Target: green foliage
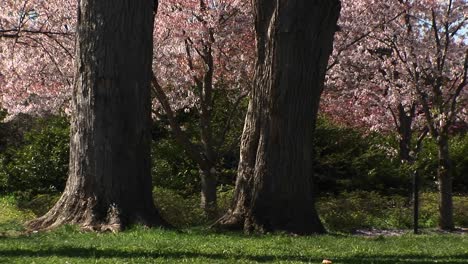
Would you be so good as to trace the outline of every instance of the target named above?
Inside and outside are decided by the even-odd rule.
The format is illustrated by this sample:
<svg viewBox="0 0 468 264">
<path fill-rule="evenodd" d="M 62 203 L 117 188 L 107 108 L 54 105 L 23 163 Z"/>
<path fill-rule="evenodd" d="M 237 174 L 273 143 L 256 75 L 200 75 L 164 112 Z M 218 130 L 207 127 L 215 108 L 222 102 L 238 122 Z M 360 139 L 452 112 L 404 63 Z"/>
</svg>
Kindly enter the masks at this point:
<svg viewBox="0 0 468 264">
<path fill-rule="evenodd" d="M 183 197 L 175 191 L 171 189 L 158 188 L 156 187 L 153 192 L 153 196 L 155 197 L 155 203 L 160 211 L 163 218 L 172 225 L 176 227 L 186 227 L 196 225 L 194 226 L 200 225 L 206 222 L 203 211 L 199 205 L 200 203 L 198 196 Z"/>
<path fill-rule="evenodd" d="M 454 196 L 454 222 L 457 226 L 468 227 L 468 197 L 464 196 Z"/>
<path fill-rule="evenodd" d="M 224 90 L 216 90 L 215 95 L 215 102 L 213 114 L 213 120 L 212 124 L 220 159 L 217 168 L 219 172 L 219 180 L 220 184 L 233 184 L 235 180 L 237 167 L 239 160 L 240 139 L 242 134 L 245 116 L 248 104 L 248 98 L 244 97 L 240 98 L 238 93 L 234 90 L 226 89 Z"/>
<path fill-rule="evenodd" d="M 392 229 L 396 228 L 407 229 L 412 227 L 413 212 L 412 209 L 412 203 L 408 198 L 396 195 L 386 196 L 373 192 L 357 191 L 359 192 L 345 192 L 333 197 L 328 196 L 320 198 L 317 203 L 319 214 L 329 230 L 349 232 L 362 228 L 373 228 Z M 423 228 L 433 228 L 437 226 L 438 212 L 438 197 L 436 193 L 422 193 L 420 200 L 420 206 L 419 225 Z M 454 196 L 454 220 L 456 226 L 468 226 L 468 196 Z"/>
<path fill-rule="evenodd" d="M 395 228 L 407 228 L 411 226 L 411 208 L 409 200 L 412 168 L 406 167 L 399 162 L 395 152 L 396 140 L 392 137 L 373 134 L 365 135 L 359 131 L 335 125 L 321 117 L 317 124 L 315 159 L 314 163 L 317 185 L 322 196 L 319 200 L 319 210 L 327 226 L 332 230 L 350 230 L 366 227 Z M 19 207 L 39 215 L 44 213 L 54 202 L 59 192 L 63 189 L 67 175 L 69 130 L 67 120 L 62 117 L 39 118 L 24 117 L 5 131 L 19 131 L 10 133 L 13 137 L 1 142 L 6 142 L 0 150 L 0 193 L 15 194 Z M 154 139 L 152 147 L 153 177 L 156 201 L 166 219 L 174 225 L 180 227 L 204 225 L 207 221 L 199 207 L 199 195 L 200 189 L 197 165 L 187 157 L 182 147 L 175 142 L 165 126 L 165 121 L 155 122 L 153 131 Z M 226 143 L 220 149 L 221 156 L 217 169 L 220 173 L 218 194 L 219 212 L 223 212 L 230 206 L 233 190 L 233 181 L 237 165 L 239 137 L 242 125 L 242 121 L 235 119 L 235 128 L 226 137 Z M 455 190 L 466 193 L 468 186 L 468 155 L 468 135 L 461 135 L 452 138 L 450 142 L 455 174 Z M 434 182 L 437 163 L 437 149 L 433 140 L 429 138 L 425 142 L 418 164 L 427 190 L 435 190 Z M 421 226 L 426 227 L 434 227 L 437 223 L 437 195 L 425 193 L 422 197 L 421 210 Z M 454 197 L 455 223 L 460 226 L 468 226 L 468 199 L 461 197 Z M 193 139 L 197 137 L 198 126 L 196 114 L 186 113 L 179 117 L 189 136 Z M 229 112 L 218 105 L 219 111 L 214 113 L 216 122 L 215 130 L 219 133 L 222 128 L 222 120 L 228 117 Z M 329 197 L 332 192 L 335 196 Z"/>
<path fill-rule="evenodd" d="M 62 117 L 37 118 L 32 129 L 24 134 L 24 140 L 23 144 L 17 147 L 13 146 L 8 147 L 0 156 L 0 188 L 1 192 L 12 193 L 12 192 L 35 195 L 41 193 L 55 193 L 63 190 L 67 175 L 68 170 L 69 148 L 69 125 L 67 119 Z"/>
<path fill-rule="evenodd" d="M 395 142 L 393 138 L 377 134 L 366 135 L 355 129 L 339 126 L 330 122 L 324 117 L 320 117 L 317 122 L 317 126 L 315 136 L 315 173 L 318 190 L 323 193 L 330 192 L 338 193 L 342 191 L 352 191 L 356 190 L 375 191 L 388 194 L 397 193 L 404 194 L 408 192 L 410 180 L 410 173 L 409 168 L 402 166 L 396 154 Z"/>
<path fill-rule="evenodd" d="M 462 135 L 453 136 L 449 142 L 450 151 L 453 167 L 453 184 L 455 192 L 464 193 L 468 193 L 468 134 L 460 134 Z M 436 141 L 432 138 L 427 138 L 423 143 L 423 148 L 419 156 L 420 157 L 416 164 L 420 170 L 420 175 L 422 175 L 426 184 L 436 190 L 438 160 L 437 159 L 438 151 Z"/>
<path fill-rule="evenodd" d="M 239 96 L 231 90 L 228 89 L 224 90 L 214 90 L 214 103 L 211 122 L 213 139 L 213 148 L 218 159 L 215 165 L 218 172 L 218 184 L 225 185 L 233 184 L 235 179 L 239 154 L 240 137 L 242 133 L 244 115 L 247 105 L 247 99 L 236 101 L 231 100 Z M 189 158 L 183 147 L 173 138 L 169 127 L 169 123 L 165 116 L 162 116 L 160 120 L 153 125 L 153 143 L 152 154 L 153 166 L 152 175 L 155 186 L 176 190 L 185 196 L 199 193 L 200 189 L 199 169 L 197 164 Z M 195 146 L 201 150 L 200 127 L 199 115 L 195 108 L 187 112 L 183 111 L 178 111 L 176 116 L 178 121 L 184 132 Z"/>
<path fill-rule="evenodd" d="M 165 220 L 175 227 L 184 227 L 205 225 L 209 224 L 206 215 L 199 205 L 200 205 L 200 195 L 196 194 L 190 195 L 182 195 L 178 192 L 172 189 L 154 187 L 153 195 L 155 198 L 155 203 Z M 220 217 L 228 208 L 232 198 L 233 188 L 229 186 L 220 186 L 218 189 L 218 210 Z"/>
<path fill-rule="evenodd" d="M 177 190 L 181 193 L 187 196 L 198 192 L 199 188 L 199 174 L 197 166 L 185 153 L 182 147 L 170 138 L 164 138 L 157 141 L 153 141 L 152 146 L 152 176 L 154 185 L 163 188 Z"/>
<path fill-rule="evenodd" d="M 331 122 L 324 117 L 320 117 L 317 122 L 317 127 L 315 137 L 315 173 L 318 190 L 323 193 L 360 190 L 367 191 L 375 191 L 385 194 L 394 194 L 409 195 L 412 181 L 412 173 L 415 168 L 419 168 L 419 173 L 422 177 L 422 187 L 429 191 L 436 191 L 437 159 L 437 146 L 433 138 L 426 138 L 423 143 L 422 151 L 419 155 L 419 159 L 413 167 L 400 162 L 398 155 L 398 141 L 394 136 L 374 133 L 367 135 L 355 129 L 339 126 Z M 450 151 L 454 169 L 454 191 L 461 193 L 468 193 L 468 133 L 463 135 L 453 136 L 450 140 Z"/>
<path fill-rule="evenodd" d="M 319 199 L 317 206 L 319 213 L 327 228 L 330 230 L 350 232 L 360 228 L 409 228 L 411 225 L 411 211 L 408 207 L 408 202 L 404 197 L 398 196 L 383 196 L 375 192 L 368 192 L 360 191 L 358 192 L 344 192 L 335 197 L 324 197 Z"/>
<path fill-rule="evenodd" d="M 420 220 L 421 219 L 422 226 L 427 227 L 432 227 L 437 226 L 438 220 L 438 193 L 423 193 L 421 196 Z M 468 227 L 468 196 L 454 196 L 453 198 L 454 220 L 455 226 Z"/>
<path fill-rule="evenodd" d="M 220 185 L 217 190 L 218 198 L 218 211 L 222 214 L 228 210 L 231 206 L 232 201 L 234 193 L 234 186 L 230 185 Z"/>
<path fill-rule="evenodd" d="M 468 134 L 464 133 L 466 134 L 453 137 L 450 141 L 450 151 L 454 166 L 454 191 L 459 192 L 468 193 Z"/>
<path fill-rule="evenodd" d="M 58 200 L 61 196 L 58 194 L 39 194 L 32 197 L 28 197 L 28 200 L 23 197 L 18 197 L 16 198 L 17 202 L 17 206 L 22 210 L 25 210 L 33 212 L 36 216 L 41 216 L 47 213 Z"/>
</svg>

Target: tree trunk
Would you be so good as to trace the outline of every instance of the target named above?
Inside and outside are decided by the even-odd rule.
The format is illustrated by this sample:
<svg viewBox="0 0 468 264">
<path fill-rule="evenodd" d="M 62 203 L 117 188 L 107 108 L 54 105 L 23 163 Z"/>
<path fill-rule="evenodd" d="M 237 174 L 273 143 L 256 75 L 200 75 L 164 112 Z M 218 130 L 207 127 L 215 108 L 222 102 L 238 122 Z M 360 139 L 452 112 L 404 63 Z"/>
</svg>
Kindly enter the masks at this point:
<svg viewBox="0 0 468 264">
<path fill-rule="evenodd" d="M 279 230 L 299 234 L 321 233 L 325 231 L 320 221 L 315 208 L 312 181 L 313 173 L 312 166 L 313 132 L 329 56 L 332 50 L 333 38 L 340 9 L 340 0 L 299 0 L 279 1 L 253 0 L 257 46 L 257 56 L 255 82 L 251 96 L 242 137 L 240 161 L 233 205 L 231 209 L 219 222 L 220 227 L 233 228 L 243 228 L 247 232 L 266 232 Z"/>
<path fill-rule="evenodd" d="M 153 73 L 152 82 L 155 94 L 157 98 L 164 110 L 168 119 L 174 138 L 186 151 L 189 157 L 196 162 L 199 168 L 201 183 L 201 207 L 208 218 L 214 217 L 217 211 L 217 192 L 216 194 L 217 179 L 213 167 L 215 163 L 215 156 L 212 144 L 211 129 L 210 122 L 204 121 L 204 125 L 201 126 L 202 142 L 202 149 L 201 149 L 191 142 L 189 138 L 181 129 L 175 117 L 175 114 L 171 108 L 167 97 L 157 80 L 155 75 Z M 205 128 L 210 128 L 208 136 Z"/>
<path fill-rule="evenodd" d="M 214 148 L 214 144 L 212 127 L 213 95 L 213 85 L 214 61 L 212 52 L 211 41 L 203 46 L 203 58 L 205 65 L 205 72 L 201 86 L 201 92 L 199 96 L 200 100 L 200 118 L 201 140 L 204 158 L 207 164 L 199 164 L 202 171 L 201 176 L 201 205 L 204 210 L 207 217 L 211 219 L 216 217 L 217 211 L 217 182 L 216 171 L 214 168 L 217 158 Z M 210 38 L 213 38 L 213 33 L 211 29 L 209 30 Z"/>
<path fill-rule="evenodd" d="M 150 82 L 152 66 L 152 45 L 153 19 L 156 2 L 152 0 L 138 1 L 124 0 L 100 1 L 80 0 L 78 14 L 76 72 L 72 103 L 73 113 L 71 128 L 70 167 L 69 176 L 65 190 L 58 202 L 46 215 L 29 223 L 30 227 L 36 229 L 47 229 L 66 223 L 77 224 L 86 229 L 119 231 L 129 225 L 137 223 L 152 226 L 164 224 L 153 202 L 150 168 L 150 139 L 151 109 Z"/>
<path fill-rule="evenodd" d="M 400 137 L 399 140 L 399 152 L 401 161 L 406 162 L 413 162 L 412 158 L 410 154 L 411 148 L 411 143 L 413 131 L 412 128 L 412 124 L 414 117 L 415 108 L 413 104 L 408 114 L 404 107 L 401 103 L 398 106 L 398 133 Z"/>
<path fill-rule="evenodd" d="M 206 215 L 209 219 L 213 219 L 217 216 L 217 191 L 216 186 L 217 188 L 217 183 L 216 172 L 212 169 L 206 170 L 200 170 L 201 184 L 201 207 L 204 211 Z"/>
<path fill-rule="evenodd" d="M 440 197 L 439 202 L 439 228 L 443 230 L 453 230 L 454 228 L 453 216 L 452 183 L 452 166 L 449 151 L 448 136 L 440 135 L 437 141 L 438 143 L 438 170 L 439 192 Z"/>
</svg>

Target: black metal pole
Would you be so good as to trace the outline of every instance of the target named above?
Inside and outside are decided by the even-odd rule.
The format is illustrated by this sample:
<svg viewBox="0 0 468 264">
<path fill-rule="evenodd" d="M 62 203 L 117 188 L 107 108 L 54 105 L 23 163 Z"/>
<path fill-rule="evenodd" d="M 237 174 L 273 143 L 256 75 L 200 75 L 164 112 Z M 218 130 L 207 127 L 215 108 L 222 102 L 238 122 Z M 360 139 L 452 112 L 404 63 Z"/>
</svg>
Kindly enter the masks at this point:
<svg viewBox="0 0 468 264">
<path fill-rule="evenodd" d="M 418 219 L 419 221 L 419 181 L 418 172 L 416 169 L 413 174 L 413 222 L 414 234 L 418 234 L 419 232 Z"/>
</svg>

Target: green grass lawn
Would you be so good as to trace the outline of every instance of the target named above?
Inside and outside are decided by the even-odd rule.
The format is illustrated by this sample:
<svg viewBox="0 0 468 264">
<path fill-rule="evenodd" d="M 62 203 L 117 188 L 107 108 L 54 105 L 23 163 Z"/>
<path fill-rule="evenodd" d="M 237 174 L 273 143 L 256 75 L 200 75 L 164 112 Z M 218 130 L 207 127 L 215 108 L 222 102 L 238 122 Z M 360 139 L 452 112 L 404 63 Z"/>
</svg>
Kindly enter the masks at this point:
<svg viewBox="0 0 468 264">
<path fill-rule="evenodd" d="M 273 234 L 261 236 L 247 236 L 240 233 L 219 233 L 199 228 L 185 229 L 178 231 L 173 230 L 145 229 L 140 226 L 118 234 L 81 232 L 74 227 L 66 226 L 52 232 L 24 233 L 21 222 L 35 216 L 32 212 L 17 209 L 12 199 L 0 198 L 0 263 L 168 263 L 178 263 L 182 262 L 197 263 L 321 263 L 324 258 L 330 259 L 335 263 L 361 264 L 380 263 L 388 264 L 401 263 L 468 263 L 468 236 L 457 234 L 441 234 L 433 232 L 416 236 L 409 234 L 397 237 L 378 237 L 370 238 L 345 234 L 332 234 L 320 236 L 298 237 L 282 234 Z"/>
<path fill-rule="evenodd" d="M 248 236 L 235 233 L 218 233 L 202 230 L 186 230 L 178 231 L 136 228 L 118 234 L 106 233 L 83 233 L 71 227 L 63 227 L 55 231 L 23 235 L 13 234 L 7 235 L 3 234 L 0 238 L 0 263 L 178 263 L 182 262 L 197 263 L 254 263 L 258 262 L 295 263 L 321 263 L 324 258 L 329 258 L 335 263 L 389 263 L 468 263 L 468 237 L 464 235 L 447 235 L 435 234 L 429 235 L 367 238 L 348 235 L 332 235 L 301 237 L 282 235 Z"/>
</svg>

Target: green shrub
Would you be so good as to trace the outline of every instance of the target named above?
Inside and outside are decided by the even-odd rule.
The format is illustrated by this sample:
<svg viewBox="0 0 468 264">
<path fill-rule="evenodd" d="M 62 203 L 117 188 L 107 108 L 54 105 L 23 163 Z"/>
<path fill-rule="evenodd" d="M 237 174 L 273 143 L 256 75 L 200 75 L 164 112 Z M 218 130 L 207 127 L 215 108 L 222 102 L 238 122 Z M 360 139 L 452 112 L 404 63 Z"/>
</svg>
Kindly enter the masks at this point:
<svg viewBox="0 0 468 264">
<path fill-rule="evenodd" d="M 456 193 L 468 193 L 468 176 L 468 134 L 453 136 L 449 142 L 450 151 L 453 167 L 453 188 Z M 437 169 L 438 163 L 437 156 L 438 152 L 436 143 L 433 138 L 427 138 L 423 143 L 422 151 L 419 156 L 420 157 L 417 164 L 420 169 L 420 175 L 422 175 L 424 182 L 433 190 L 437 190 Z"/>
<path fill-rule="evenodd" d="M 395 139 L 393 137 L 376 134 L 367 135 L 356 129 L 340 126 L 332 123 L 323 116 L 318 119 L 315 137 L 315 162 L 314 166 L 315 170 L 315 177 L 318 190 L 323 193 L 339 193 L 343 191 L 355 191 L 359 190 L 368 191 L 376 191 L 387 194 L 404 194 L 408 193 L 411 181 L 410 172 L 407 167 L 402 166 L 398 158 Z"/>
<path fill-rule="evenodd" d="M 200 206 L 200 201 L 198 196 L 185 197 L 181 195 L 176 191 L 170 189 L 155 187 L 153 193 L 155 199 L 155 203 L 161 214 L 163 218 L 171 224 L 176 227 L 186 227 L 195 225 L 201 225 L 205 223 L 207 219 L 204 216 L 203 211 Z"/>
<path fill-rule="evenodd" d="M 456 226 L 464 227 L 468 227 L 468 197 L 466 196 L 454 196 L 454 222 Z"/>
<path fill-rule="evenodd" d="M 454 137 L 450 140 L 450 151 L 454 166 L 454 179 L 453 183 L 454 187 L 454 191 L 461 193 L 468 193 L 468 134 L 464 134 L 466 135 L 461 135 Z"/>
<path fill-rule="evenodd" d="M 320 198 L 317 203 L 318 212 L 324 223 L 329 230 L 350 232 L 360 228 L 381 228 L 385 229 L 400 228 L 411 228 L 413 224 L 413 212 L 412 204 L 408 198 L 396 195 L 390 196 L 385 196 L 375 192 L 367 192 L 360 191 L 356 192 L 345 192 L 337 196 L 328 196 Z M 438 211 L 438 193 L 422 193 L 420 201 L 419 226 L 423 228 L 432 228 L 437 227 Z M 455 225 L 464 227 L 468 226 L 468 197 L 464 196 L 454 196 L 454 217 Z"/>
<path fill-rule="evenodd" d="M 420 200 L 420 224 L 424 227 L 436 227 L 438 223 L 438 216 L 439 214 L 438 209 L 438 205 L 439 197 L 438 193 L 422 193 Z M 468 227 L 468 196 L 453 196 L 453 208 L 454 220 L 455 226 Z"/>
<path fill-rule="evenodd" d="M 349 232 L 361 228 L 407 228 L 411 224 L 408 212 L 407 201 L 404 197 L 398 196 L 384 196 L 376 192 L 356 191 L 358 192 L 346 192 L 334 197 L 324 197 L 319 199 L 317 203 L 318 212 L 328 230 Z"/>
<path fill-rule="evenodd" d="M 174 190 L 165 188 L 155 187 L 153 193 L 155 199 L 155 203 L 161 213 L 163 218 L 175 227 L 184 227 L 205 225 L 210 224 L 203 211 L 200 206 L 200 196 L 196 194 L 190 196 L 182 195 L 178 192 Z M 220 217 L 228 209 L 232 199 L 233 188 L 229 186 L 220 186 L 218 189 L 218 212 Z"/>
<path fill-rule="evenodd" d="M 62 191 L 66 181 L 68 170 L 69 148 L 69 124 L 65 117 L 57 117 L 40 118 L 36 119 L 34 128 L 24 134 L 24 141 L 22 145 L 18 146 L 10 146 L 0 156 L 0 190 L 5 193 L 24 193 L 33 195 L 43 193 L 56 193 Z"/>
<path fill-rule="evenodd" d="M 220 214 L 224 214 L 230 207 L 231 206 L 234 192 L 234 186 L 230 185 L 222 185 L 218 187 L 218 193 L 217 191 L 218 197 L 218 210 Z"/>
<path fill-rule="evenodd" d="M 177 190 L 185 196 L 189 195 L 193 195 L 200 192 L 199 167 L 187 154 L 183 147 L 172 137 L 167 117 L 163 116 L 153 124 L 153 146 L 152 150 L 153 170 L 152 172 L 153 182 L 155 186 Z M 247 107 L 248 100 L 246 98 L 238 102 L 237 111 L 232 111 L 234 105 L 233 98 L 240 96 L 229 89 L 222 89 L 213 92 L 215 97 L 211 119 L 212 139 L 213 148 L 217 158 L 215 166 L 218 173 L 218 185 L 225 185 L 234 184 L 239 156 L 240 137 L 242 133 L 244 117 L 244 113 Z M 185 134 L 195 147 L 201 150 L 202 146 L 200 132 L 200 117 L 196 108 L 189 111 L 178 110 L 176 117 L 179 124 L 183 129 Z M 229 125 L 226 125 L 227 120 L 230 120 Z"/>
<path fill-rule="evenodd" d="M 169 138 L 165 139 L 161 139 L 152 143 L 152 174 L 153 184 L 158 187 L 168 189 L 177 190 L 182 194 L 186 196 L 188 195 L 192 195 L 198 192 L 200 188 L 199 185 L 200 184 L 198 168 L 196 164 L 186 155 L 182 147 L 173 140 Z"/>
<path fill-rule="evenodd" d="M 436 193 L 422 193 L 420 196 L 419 220 L 419 224 L 423 227 L 436 227 L 438 223 L 438 194 Z"/>
</svg>

